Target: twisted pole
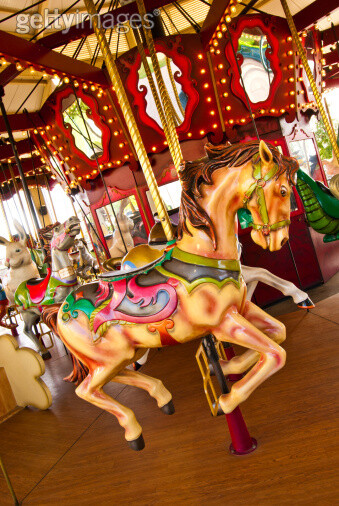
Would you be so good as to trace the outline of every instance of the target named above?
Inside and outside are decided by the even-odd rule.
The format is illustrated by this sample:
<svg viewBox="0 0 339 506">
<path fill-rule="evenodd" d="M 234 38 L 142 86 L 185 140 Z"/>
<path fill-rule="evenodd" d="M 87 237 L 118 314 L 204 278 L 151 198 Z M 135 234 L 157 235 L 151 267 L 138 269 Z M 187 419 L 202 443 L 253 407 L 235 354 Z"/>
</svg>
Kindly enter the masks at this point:
<svg viewBox="0 0 339 506">
<path fill-rule="evenodd" d="M 163 107 L 155 84 L 153 78 L 147 59 L 144 47 L 139 34 L 138 29 L 134 30 L 134 34 L 138 49 L 145 71 L 149 84 L 150 88 L 160 119 L 164 132 L 168 145 L 172 158 L 177 171 L 179 170 L 181 159 L 177 155 L 177 151 L 174 146 L 172 140 L 167 119 L 165 115 Z"/>
<path fill-rule="evenodd" d="M 171 223 L 166 209 L 162 201 L 157 183 L 143 142 L 122 82 L 103 29 L 98 22 L 98 16 L 93 0 L 84 0 L 88 13 L 90 14 L 96 36 L 106 64 L 107 70 L 113 85 L 125 120 L 140 163 L 161 223 L 168 241 L 173 238 L 173 233 Z"/>
<path fill-rule="evenodd" d="M 150 55 L 162 103 L 169 130 L 169 134 L 175 151 L 175 159 L 173 159 L 178 172 L 179 167 L 177 167 L 176 161 L 180 161 L 179 166 L 183 158 L 176 130 L 175 121 L 174 123 L 173 107 L 166 88 L 158 61 L 151 29 L 150 25 L 147 19 L 145 6 L 143 0 L 136 0 L 139 13 L 142 18 L 143 31 Z"/>
</svg>

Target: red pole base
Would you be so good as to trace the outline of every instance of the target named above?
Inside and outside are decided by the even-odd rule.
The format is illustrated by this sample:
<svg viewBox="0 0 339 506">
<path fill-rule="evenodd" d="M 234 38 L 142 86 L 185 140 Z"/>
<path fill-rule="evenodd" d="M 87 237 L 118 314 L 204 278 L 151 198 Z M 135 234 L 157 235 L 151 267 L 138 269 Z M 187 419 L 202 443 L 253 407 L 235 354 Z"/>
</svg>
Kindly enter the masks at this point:
<svg viewBox="0 0 339 506">
<path fill-rule="evenodd" d="M 19 335 L 16 327 L 15 327 L 11 329 L 11 333 L 13 337 L 18 337 Z"/>
<path fill-rule="evenodd" d="M 253 452 L 257 447 L 257 441 L 251 437 L 249 433 L 241 412 L 239 407 L 236 407 L 234 411 L 230 413 L 225 415 L 227 422 L 232 442 L 230 446 L 230 453 L 237 455 L 244 455 Z"/>
<path fill-rule="evenodd" d="M 230 360 L 234 357 L 236 356 L 234 350 L 232 346 L 228 346 L 230 347 L 224 348 L 225 354 L 228 360 Z M 228 375 L 228 380 L 231 381 L 237 381 L 243 378 L 243 375 L 241 374 L 232 374 Z"/>
</svg>

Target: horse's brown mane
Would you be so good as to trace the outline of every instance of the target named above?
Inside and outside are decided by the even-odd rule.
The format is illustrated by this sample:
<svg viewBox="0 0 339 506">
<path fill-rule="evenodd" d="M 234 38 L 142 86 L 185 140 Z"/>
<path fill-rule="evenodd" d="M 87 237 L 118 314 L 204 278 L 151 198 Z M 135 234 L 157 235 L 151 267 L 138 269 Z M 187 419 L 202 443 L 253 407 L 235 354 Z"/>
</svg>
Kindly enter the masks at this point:
<svg viewBox="0 0 339 506">
<path fill-rule="evenodd" d="M 178 230 L 178 238 L 181 239 L 183 232 L 191 234 L 187 226 L 187 219 L 193 226 L 206 232 L 213 242 L 214 248 L 216 248 L 216 239 L 213 224 L 206 212 L 201 207 L 197 200 L 202 197 L 202 184 L 213 185 L 212 176 L 215 170 L 224 167 L 238 167 L 242 166 L 251 160 L 257 154 L 259 158 L 259 141 L 252 141 L 245 143 L 229 144 L 216 146 L 209 144 L 205 145 L 206 156 L 200 159 L 194 161 L 182 162 L 180 170 L 180 178 L 182 185 L 182 191 Z M 272 154 L 274 163 L 278 165 L 278 171 L 275 177 L 278 178 L 282 173 L 287 172 L 287 176 L 290 182 L 293 183 L 293 176 L 299 167 L 297 161 L 293 158 L 284 156 L 276 147 L 269 145 L 269 148 Z"/>
</svg>

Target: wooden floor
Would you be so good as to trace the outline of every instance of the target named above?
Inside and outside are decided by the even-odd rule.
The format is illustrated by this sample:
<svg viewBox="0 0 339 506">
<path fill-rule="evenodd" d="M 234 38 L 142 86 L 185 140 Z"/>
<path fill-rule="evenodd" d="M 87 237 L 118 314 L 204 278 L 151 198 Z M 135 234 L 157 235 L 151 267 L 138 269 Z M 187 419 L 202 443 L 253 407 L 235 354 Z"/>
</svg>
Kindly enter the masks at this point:
<svg viewBox="0 0 339 506">
<path fill-rule="evenodd" d="M 161 378 L 173 394 L 176 412 L 173 416 L 165 416 L 143 391 L 111 383 L 107 390 L 134 410 L 143 428 L 146 447 L 142 452 L 133 452 L 125 444 L 122 431 L 113 417 L 76 397 L 73 386 L 62 381 L 62 377 L 70 371 L 70 362 L 60 343 L 46 367 L 45 380 L 53 394 L 53 405 L 46 413 L 27 408 L 0 426 L 0 451 L 18 497 L 26 505 L 195 505 L 282 505 L 286 504 L 333 505 L 338 501 L 338 425 L 338 381 L 339 294 L 320 302 L 309 314 L 300 310 L 280 317 L 287 327 L 287 363 L 284 369 L 264 383 L 241 408 L 252 436 L 257 438 L 259 445 L 254 453 L 239 458 L 227 452 L 230 441 L 224 416 L 212 419 L 203 392 L 201 378 L 194 357 L 198 342 L 156 351 L 143 369 L 145 373 Z M 12 504 L 4 479 L 0 475 L 0 505 Z"/>
</svg>

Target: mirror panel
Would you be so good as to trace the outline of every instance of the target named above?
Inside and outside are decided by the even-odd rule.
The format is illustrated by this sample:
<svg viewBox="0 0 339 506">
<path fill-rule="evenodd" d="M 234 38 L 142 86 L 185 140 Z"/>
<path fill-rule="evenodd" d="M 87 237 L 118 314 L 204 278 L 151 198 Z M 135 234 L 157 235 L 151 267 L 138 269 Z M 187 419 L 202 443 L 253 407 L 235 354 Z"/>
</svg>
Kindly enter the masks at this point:
<svg viewBox="0 0 339 506">
<path fill-rule="evenodd" d="M 168 57 L 162 52 L 158 52 L 157 56 L 160 68 L 163 78 L 172 106 L 175 121 L 177 126 L 181 125 L 185 118 L 185 109 L 187 104 L 188 98 L 177 78 L 182 76 L 182 73 L 179 67 L 174 63 L 172 59 Z M 162 128 L 162 125 L 150 87 L 149 83 L 143 63 L 142 63 L 138 71 L 138 90 L 143 91 L 146 87 L 147 91 L 145 96 L 146 104 L 146 114 L 151 118 L 155 120 L 158 126 Z M 151 71 L 154 83 L 160 96 L 153 67 L 151 62 L 151 58 L 147 56 L 147 61 Z"/>
<path fill-rule="evenodd" d="M 91 112 L 89 105 L 84 102 L 81 98 L 76 99 L 75 94 L 71 94 L 62 100 L 62 113 L 64 125 L 67 125 L 74 139 L 76 147 L 90 159 L 93 160 L 102 156 L 103 152 L 103 141 L 102 143 L 103 133 L 90 116 Z M 89 132 L 89 137 L 87 134 L 87 128 Z"/>
<path fill-rule="evenodd" d="M 242 55 L 241 73 L 245 88 L 251 102 L 256 103 L 266 101 L 270 94 L 271 86 L 274 76 L 270 62 L 267 57 L 267 52 L 271 52 L 271 47 L 268 42 L 266 36 L 259 27 L 246 28 L 242 32 L 238 42 L 237 56 Z"/>
</svg>

